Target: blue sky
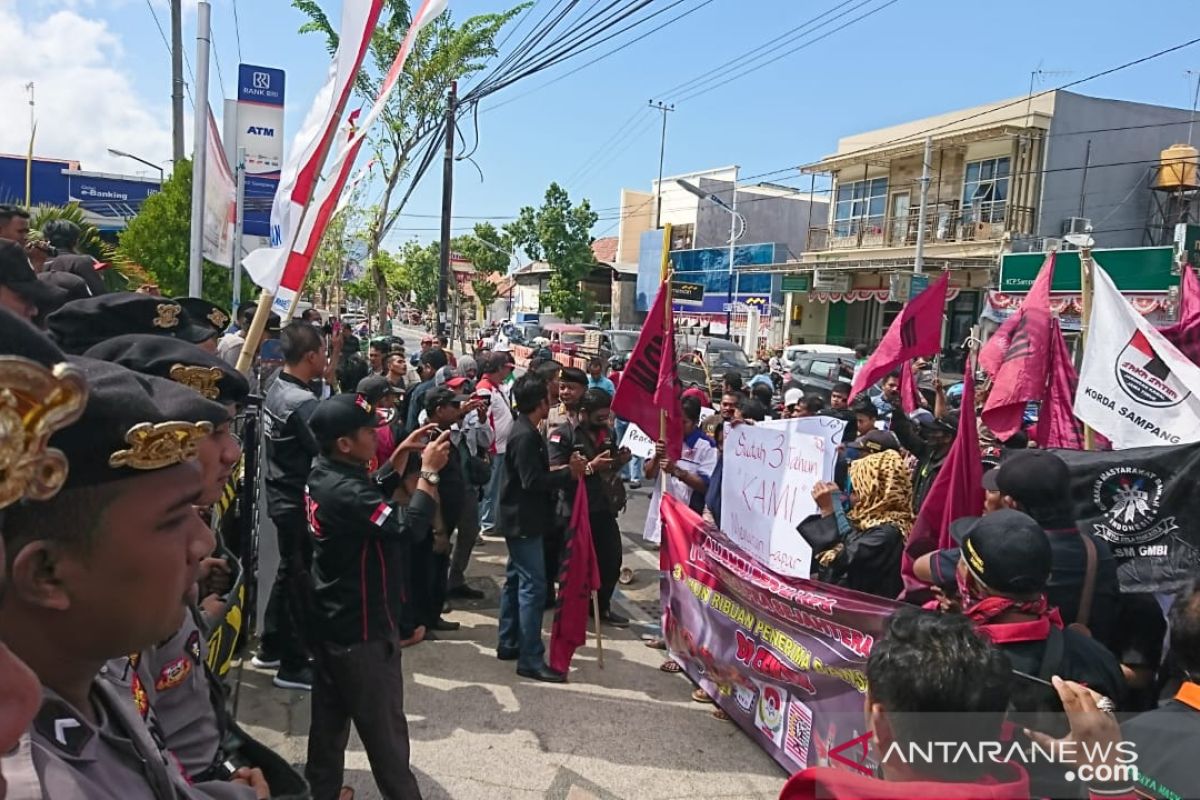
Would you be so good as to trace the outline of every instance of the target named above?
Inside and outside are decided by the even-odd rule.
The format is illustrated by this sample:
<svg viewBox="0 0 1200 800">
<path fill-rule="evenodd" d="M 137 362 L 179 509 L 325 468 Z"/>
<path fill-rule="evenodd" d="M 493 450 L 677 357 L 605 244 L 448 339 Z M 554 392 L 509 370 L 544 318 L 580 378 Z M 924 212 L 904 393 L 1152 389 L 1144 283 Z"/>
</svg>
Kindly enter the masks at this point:
<svg viewBox="0 0 1200 800">
<path fill-rule="evenodd" d="M 486 178 L 461 163 L 456 177 L 456 216 L 513 216 L 521 205 L 536 204 L 551 180 L 566 181 L 573 197 L 585 197 L 610 218 L 622 187 L 648 189 L 657 172 L 660 116 L 646 107 L 651 97 L 678 103 L 668 121 L 667 174 L 737 163 L 747 176 L 813 160 L 832 151 L 839 136 L 1027 93 L 1032 69 L 1046 69 L 1036 88 L 1050 88 L 1195 37 L 1195 0 L 1038 0 L 1012 0 L 1003 4 L 946 0 L 897 0 L 881 11 L 740 79 L 690 100 L 669 90 L 839 4 L 837 0 L 712 0 L 695 13 L 607 59 L 545 88 L 537 88 L 573 66 L 570 62 L 505 90 L 484 103 L 476 158 Z M 0 0 L 0 27 L 32 44 L 29 52 L 0 64 L 0 110 L 8 120 L 28 115 L 23 83 L 39 80 L 39 155 L 82 159 L 83 167 L 132 170 L 135 165 L 106 162 L 105 147 L 122 147 L 156 160 L 169 158 L 169 59 L 149 9 L 168 22 L 164 0 Z M 289 140 L 329 62 L 320 37 L 295 33 L 303 19 L 286 0 L 238 0 L 242 60 L 286 69 Z M 1186 70 L 1200 70 L 1199 45 L 1076 87 L 1080 93 L 1185 107 L 1192 101 Z M 409 204 L 407 215 L 389 241 L 436 238 L 440 170 L 432 170 Z M 213 0 L 214 37 L 226 93 L 232 92 L 239 55 L 232 0 Z M 449 0 L 456 18 L 507 7 L 492 0 Z M 23 151 L 24 135 L 17 125 L 0 134 L 0 152 Z M 823 33 L 887 1 L 871 1 L 818 32 Z M 185 33 L 190 53 L 194 47 L 194 0 L 189 0 Z M 627 131 L 601 160 L 596 152 L 625 122 Z M 222 93 L 214 60 L 211 102 L 219 114 Z M 60 40 L 71 32 L 92 38 L 93 48 Z M 701 2 L 685 0 L 650 26 Z M 611 218 L 599 223 L 594 233 L 616 233 Z M 541 0 L 531 14 L 538 15 L 553 3 Z M 86 85 L 92 72 L 104 91 Z M 473 220 L 457 219 L 456 228 L 468 228 Z M 341 3 L 328 0 L 334 18 Z M 782 174 L 783 182 L 808 181 Z M 488 108 L 536 89 L 501 107 Z"/>
</svg>

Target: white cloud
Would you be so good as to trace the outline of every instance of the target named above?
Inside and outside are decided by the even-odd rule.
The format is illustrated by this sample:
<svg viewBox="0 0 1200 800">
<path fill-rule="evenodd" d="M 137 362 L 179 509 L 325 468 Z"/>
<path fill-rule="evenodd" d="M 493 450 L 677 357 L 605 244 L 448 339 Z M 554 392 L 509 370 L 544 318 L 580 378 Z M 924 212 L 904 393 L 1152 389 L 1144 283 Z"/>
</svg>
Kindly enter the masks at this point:
<svg viewBox="0 0 1200 800">
<path fill-rule="evenodd" d="M 35 152 L 38 156 L 78 160 L 84 170 L 130 173 L 148 169 L 128 160 L 111 157 L 106 151 L 110 147 L 130 152 L 157 163 L 164 163 L 171 157 L 171 142 L 169 98 L 153 103 L 137 93 L 126 71 L 136 67 L 138 52 L 128 53 L 121 40 L 104 20 L 86 17 L 91 0 L 55 0 L 58 9 L 34 21 L 21 17 L 13 0 L 0 0 L 0 71 L 0 147 L 0 152 L 24 154 L 28 148 L 29 114 L 27 83 L 34 81 L 38 124 Z M 135 43 L 138 51 L 161 43 L 148 41 Z"/>
</svg>

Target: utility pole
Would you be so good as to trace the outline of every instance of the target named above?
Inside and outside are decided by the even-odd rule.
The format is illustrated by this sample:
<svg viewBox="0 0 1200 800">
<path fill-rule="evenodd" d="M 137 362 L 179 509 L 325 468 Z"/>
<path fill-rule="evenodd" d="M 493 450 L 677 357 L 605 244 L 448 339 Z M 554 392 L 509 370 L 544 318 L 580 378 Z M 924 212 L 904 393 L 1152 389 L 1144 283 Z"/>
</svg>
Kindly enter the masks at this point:
<svg viewBox="0 0 1200 800">
<path fill-rule="evenodd" d="M 920 179 L 921 193 L 915 249 L 914 272 L 919 275 L 923 272 L 924 252 L 928 204 L 928 197 L 931 180 L 931 166 L 933 151 L 932 137 L 927 135 L 924 145 L 922 175 Z"/>
<path fill-rule="evenodd" d="M 193 143 L 194 149 L 193 162 L 189 264 L 188 297 L 202 297 L 202 261 L 204 226 L 204 201 L 209 115 L 207 99 L 208 95 L 211 9 L 209 0 L 199 0 L 197 8 L 197 52 Z"/>
<path fill-rule="evenodd" d="M 173 160 L 176 164 L 185 158 L 184 129 L 184 89 L 183 66 L 182 5 L 182 0 L 170 0 L 171 27 L 172 45 L 171 49 L 172 87 L 172 114 Z"/>
<path fill-rule="evenodd" d="M 451 257 L 450 248 L 452 213 L 453 188 L 457 81 L 452 84 L 448 93 L 445 123 L 446 131 L 443 171 L 443 194 L 442 199 L 437 306 L 437 333 L 438 337 L 447 335 L 447 303 L 451 270 Z"/>
<path fill-rule="evenodd" d="M 237 154 L 235 167 L 236 183 L 235 216 L 235 225 L 233 241 L 233 267 L 232 307 L 236 315 L 236 310 L 241 301 L 241 290 L 242 272 L 245 190 L 245 170 L 246 152 L 245 148 L 237 148 Z"/>
<path fill-rule="evenodd" d="M 665 153 L 665 146 L 667 127 L 667 113 L 673 111 L 676 106 L 650 100 L 649 106 L 658 110 L 662 113 L 662 128 L 660 144 L 660 153 L 658 175 L 658 180 L 655 193 L 656 197 L 655 230 L 661 227 L 661 220 L 662 202 L 661 193 Z"/>
<path fill-rule="evenodd" d="M 26 161 L 25 180 L 25 206 L 28 210 L 32 203 L 32 168 L 34 148 L 34 144 L 36 133 L 35 102 L 35 83 L 31 81 L 24 85 L 29 94 L 30 118 L 30 135 Z"/>
</svg>

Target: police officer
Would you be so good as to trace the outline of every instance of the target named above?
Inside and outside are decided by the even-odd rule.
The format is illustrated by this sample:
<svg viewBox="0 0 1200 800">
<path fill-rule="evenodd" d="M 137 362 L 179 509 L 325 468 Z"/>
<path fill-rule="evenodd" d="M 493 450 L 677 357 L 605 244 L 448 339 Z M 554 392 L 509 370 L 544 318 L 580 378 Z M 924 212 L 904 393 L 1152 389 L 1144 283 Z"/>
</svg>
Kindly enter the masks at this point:
<svg viewBox="0 0 1200 800">
<path fill-rule="evenodd" d="M 263 420 L 266 442 L 266 493 L 270 517 L 276 528 L 279 551 L 279 564 L 266 609 L 261 647 L 251 663 L 261 668 L 279 668 L 272 682 L 279 688 L 311 690 L 313 677 L 303 642 L 303 609 L 311 555 L 304 509 L 304 490 L 313 459 L 318 453 L 317 443 L 309 429 L 308 420 L 320 402 L 310 386 L 326 372 L 326 353 L 320 332 L 310 324 L 295 321 L 282 329 L 280 340 L 284 363 L 277 379 L 273 381 L 265 397 Z"/>
<path fill-rule="evenodd" d="M 121 292 L 89 297 L 69 302 L 47 317 L 47 326 L 52 337 L 68 354 L 81 354 L 93 346 L 113 337 L 133 333 L 140 333 L 174 337 L 196 345 L 213 337 L 211 326 L 196 324 L 177 302 L 166 298 L 137 293 Z"/>
<path fill-rule="evenodd" d="M 201 342 L 197 343 L 200 348 L 212 354 L 216 354 L 219 338 L 223 335 L 231 320 L 229 312 L 225 309 L 203 298 L 189 297 L 173 298 L 197 325 L 209 328 L 211 332 L 211 336 Z"/>
<path fill-rule="evenodd" d="M 213 537 L 194 509 L 203 489 L 195 458 L 201 442 L 227 415 L 226 409 L 175 383 L 136 374 L 114 364 L 81 358 L 71 362 L 82 372 L 90 392 L 81 420 L 51 437 L 49 444 L 63 452 L 69 465 L 62 491 L 54 498 L 9 508 L 3 531 L 12 581 L 0 605 L 0 635 L 39 677 L 44 699 L 30 731 L 30 759 L 48 798 L 188 798 L 204 796 L 270 796 L 260 772 L 245 770 L 232 780 L 188 787 L 174 762 L 113 684 L 97 677 L 107 660 L 162 642 L 178 629 L 180 601 L 198 575 L 200 561 L 213 547 Z M 47 393 L 50 416 L 69 393 Z"/>
<path fill-rule="evenodd" d="M 422 427 L 403 441 L 379 475 L 381 483 L 373 480 L 366 467 L 375 454 L 377 414 L 364 396 L 349 392 L 321 402 L 308 423 L 321 449 L 308 479 L 306 496 L 313 547 L 314 615 L 312 633 L 318 667 L 313 694 L 306 774 L 315 800 L 335 799 L 342 787 L 345 749 L 352 720 L 370 760 L 373 775 L 382 795 L 395 800 L 416 800 L 422 796 L 411 768 L 407 724 L 404 712 L 399 630 L 400 598 L 395 576 L 403 575 L 407 545 L 429 537 L 438 499 L 439 472 L 449 463 L 450 431 L 443 432 L 430 446 L 425 444 L 437 424 Z M 419 475 L 406 509 L 389 502 L 412 452 L 421 451 Z"/>
</svg>

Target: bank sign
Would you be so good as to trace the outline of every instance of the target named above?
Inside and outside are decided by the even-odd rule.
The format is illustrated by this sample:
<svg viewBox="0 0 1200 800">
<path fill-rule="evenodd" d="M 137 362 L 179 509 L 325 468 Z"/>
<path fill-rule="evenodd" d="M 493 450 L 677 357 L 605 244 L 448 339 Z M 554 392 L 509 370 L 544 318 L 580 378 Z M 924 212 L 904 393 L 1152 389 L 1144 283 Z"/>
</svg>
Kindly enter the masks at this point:
<svg viewBox="0 0 1200 800">
<path fill-rule="evenodd" d="M 267 237 L 270 232 L 270 208 L 279 181 L 284 145 L 284 117 L 285 73 L 280 69 L 240 63 L 236 109 L 237 124 L 234 148 L 244 148 L 246 169 L 246 199 L 243 218 L 244 232 L 249 235 Z"/>
</svg>

